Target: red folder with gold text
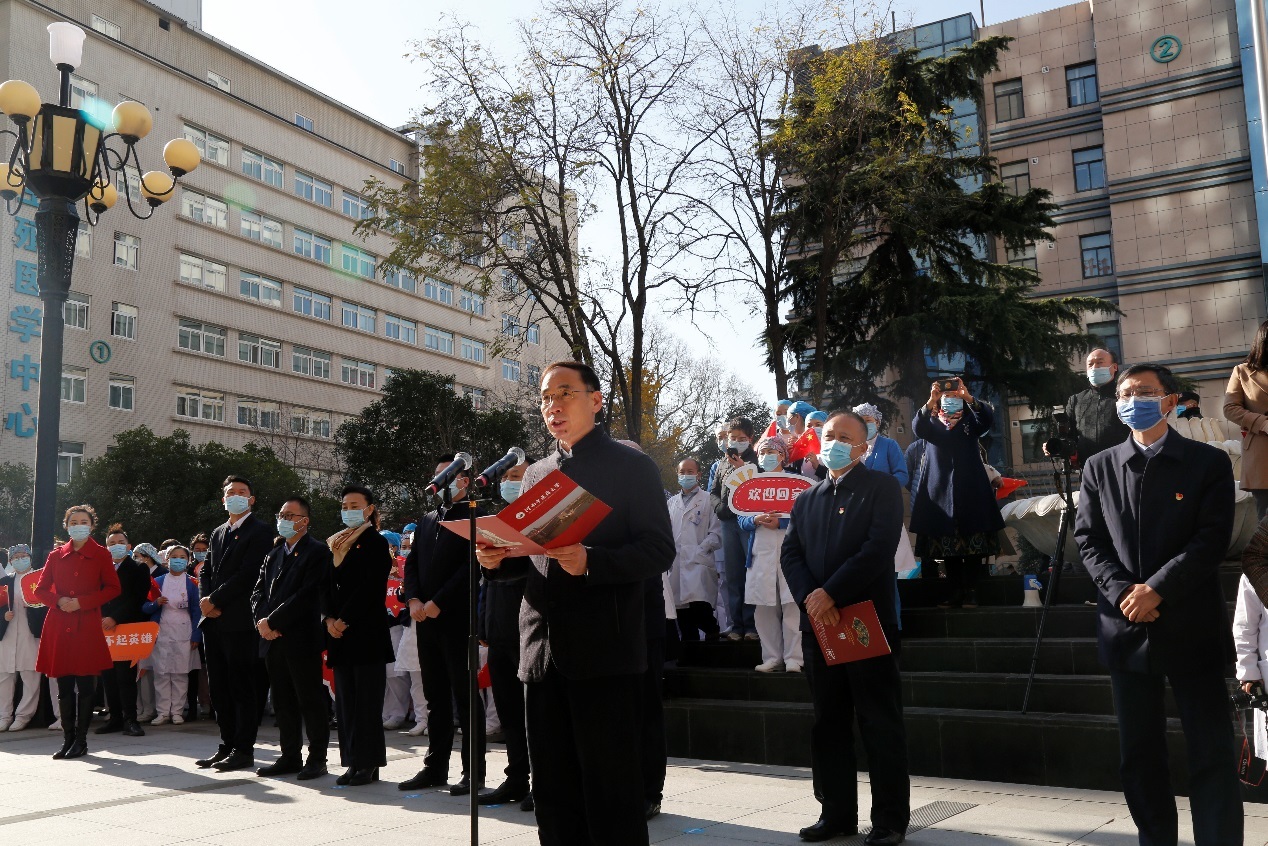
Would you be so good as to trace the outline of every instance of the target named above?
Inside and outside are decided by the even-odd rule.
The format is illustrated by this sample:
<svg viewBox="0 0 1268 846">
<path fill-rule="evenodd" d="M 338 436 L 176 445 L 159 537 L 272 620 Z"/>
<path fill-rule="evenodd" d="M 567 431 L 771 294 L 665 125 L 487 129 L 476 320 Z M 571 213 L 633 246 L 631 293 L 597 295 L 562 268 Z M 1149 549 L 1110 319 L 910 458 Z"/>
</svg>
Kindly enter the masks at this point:
<svg viewBox="0 0 1268 846">
<path fill-rule="evenodd" d="M 881 627 L 873 602 L 866 601 L 838 609 L 840 617 L 837 626 L 829 627 L 812 619 L 811 624 L 827 664 L 831 666 L 891 654 L 891 649 Z"/>
</svg>

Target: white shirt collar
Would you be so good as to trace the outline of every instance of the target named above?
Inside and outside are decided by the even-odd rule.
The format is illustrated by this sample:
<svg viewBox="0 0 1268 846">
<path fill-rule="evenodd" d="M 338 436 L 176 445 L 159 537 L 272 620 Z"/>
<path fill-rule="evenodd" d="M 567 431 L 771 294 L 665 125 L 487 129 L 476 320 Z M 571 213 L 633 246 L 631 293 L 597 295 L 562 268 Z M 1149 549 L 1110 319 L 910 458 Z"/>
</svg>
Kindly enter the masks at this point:
<svg viewBox="0 0 1268 846">
<path fill-rule="evenodd" d="M 241 527 L 241 526 L 250 515 L 251 511 L 246 511 L 235 520 L 231 519 L 228 525 L 230 531 L 234 531 Z"/>
<path fill-rule="evenodd" d="M 298 535 L 290 541 L 286 541 L 286 554 L 288 555 L 292 554 L 298 542 L 302 539 L 303 535 Z"/>
<path fill-rule="evenodd" d="M 848 469 L 838 477 L 833 475 L 830 470 L 828 476 L 835 490 L 841 481 L 845 479 L 861 462 L 855 462 L 850 465 Z"/>
<path fill-rule="evenodd" d="M 1169 426 L 1160 438 L 1147 447 L 1139 442 L 1133 437 L 1132 443 L 1136 450 L 1147 457 L 1154 457 L 1160 452 L 1170 432 Z"/>
</svg>

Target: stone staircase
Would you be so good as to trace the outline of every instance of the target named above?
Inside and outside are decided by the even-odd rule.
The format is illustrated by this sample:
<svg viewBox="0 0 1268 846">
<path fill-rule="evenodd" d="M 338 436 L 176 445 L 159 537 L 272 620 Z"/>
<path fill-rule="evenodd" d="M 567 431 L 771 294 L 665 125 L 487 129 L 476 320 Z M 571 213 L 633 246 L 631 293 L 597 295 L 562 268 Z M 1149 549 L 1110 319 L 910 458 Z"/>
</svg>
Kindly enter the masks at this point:
<svg viewBox="0 0 1268 846">
<path fill-rule="evenodd" d="M 977 609 L 937 609 L 942 585 L 932 581 L 901 581 L 904 626 L 901 661 L 911 774 L 917 775 L 1119 791 L 1118 738 L 1109 679 L 1096 657 L 1094 609 L 1083 603 L 1094 598 L 1094 587 L 1084 571 L 1063 574 L 1058 599 L 1049 613 L 1028 713 L 1020 713 L 1041 609 L 1023 608 L 1019 576 L 982 578 Z M 812 715 L 808 685 L 802 674 L 759 674 L 752 669 L 761 659 L 757 642 L 684 643 L 678 667 L 666 671 L 666 721 L 670 756 L 809 767 Z M 1183 736 L 1168 692 L 1170 756 L 1177 792 L 1185 793 Z M 1227 565 L 1222 574 L 1226 596 L 1232 598 L 1239 571 Z"/>
</svg>

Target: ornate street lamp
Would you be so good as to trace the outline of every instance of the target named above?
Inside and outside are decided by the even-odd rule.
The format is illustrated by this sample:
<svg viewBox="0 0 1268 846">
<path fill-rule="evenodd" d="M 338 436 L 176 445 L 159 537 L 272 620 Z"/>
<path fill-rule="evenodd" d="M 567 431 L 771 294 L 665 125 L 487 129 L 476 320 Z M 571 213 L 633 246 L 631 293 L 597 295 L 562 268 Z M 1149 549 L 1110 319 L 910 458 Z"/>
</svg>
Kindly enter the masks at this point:
<svg viewBox="0 0 1268 846">
<path fill-rule="evenodd" d="M 56 523 L 56 493 L 64 323 L 63 310 L 69 291 L 80 217 L 76 206 L 83 200 L 86 218 L 91 226 L 118 201 L 113 177 L 141 171 L 135 145 L 152 130 L 153 119 L 141 103 L 124 101 L 114 108 L 109 128 L 82 110 L 71 108 L 71 73 L 81 62 L 85 32 L 71 23 L 59 22 L 48 25 L 51 60 L 60 73 L 60 101 L 57 105 L 42 103 L 35 87 L 18 79 L 0 83 L 0 112 L 6 113 L 17 129 L 0 131 L 14 140 L 7 164 L 0 163 L 0 197 L 11 215 L 17 214 L 27 190 L 40 201 L 35 216 L 39 294 L 44 305 L 41 344 L 34 495 L 31 540 L 39 563 L 51 549 Z M 148 207 L 139 211 L 133 204 L 132 190 L 124 191 L 128 207 L 135 217 L 148 220 L 156 208 L 174 196 L 176 180 L 197 167 L 201 157 L 195 145 L 185 138 L 168 142 L 163 151 L 169 174 L 152 170 L 140 178 L 140 192 Z M 122 153 L 108 145 L 115 140 L 123 143 Z"/>
</svg>

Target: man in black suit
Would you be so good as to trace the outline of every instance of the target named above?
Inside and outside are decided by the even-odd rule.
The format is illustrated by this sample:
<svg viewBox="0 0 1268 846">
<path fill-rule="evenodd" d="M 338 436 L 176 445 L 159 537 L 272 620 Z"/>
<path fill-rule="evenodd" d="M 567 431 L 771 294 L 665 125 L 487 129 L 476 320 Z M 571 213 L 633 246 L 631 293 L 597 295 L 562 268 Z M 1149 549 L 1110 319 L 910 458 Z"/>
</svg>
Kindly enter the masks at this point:
<svg viewBox="0 0 1268 846">
<path fill-rule="evenodd" d="M 1229 618 L 1218 576 L 1232 533 L 1234 517 L 1234 476 L 1226 453 L 1171 431 L 1165 417 L 1176 408 L 1179 385 L 1167 367 L 1143 363 L 1124 370 L 1117 382 L 1117 413 L 1133 432 L 1128 440 L 1091 458 L 1084 467 L 1074 535 L 1098 592 L 1098 650 L 1101 661 L 1109 668 L 1120 734 L 1121 772 L 1125 794 L 1142 846 L 1174 846 L 1177 842 L 1178 817 L 1168 765 L 1164 687 L 1169 680 L 1187 742 L 1194 837 L 1197 846 L 1242 843 L 1243 821 L 1232 724 L 1225 678 L 1235 656 Z"/>
<path fill-rule="evenodd" d="M 855 412 L 833 412 L 824 427 L 820 463 L 829 469 L 826 478 L 796 498 L 781 552 L 781 567 L 790 590 L 800 608 L 805 669 L 811 689 L 815 717 L 812 732 L 812 764 L 814 791 L 822 806 L 820 821 L 799 831 L 803 841 L 820 841 L 857 832 L 857 768 L 852 729 L 856 714 L 867 755 L 872 796 L 870 846 L 890 846 L 903 842 L 910 817 L 910 787 L 898 665 L 899 637 L 893 562 L 903 525 L 903 504 L 900 483 L 889 474 L 870 470 L 859 462 L 867 452 L 867 425 Z M 839 623 L 839 608 L 871 600 L 893 653 L 828 667 L 811 625 L 812 618 L 830 626 Z"/>
<path fill-rule="evenodd" d="M 457 718 L 463 734 L 463 777 L 449 789 L 452 796 L 466 795 L 482 783 L 484 774 L 485 728 L 482 717 L 474 727 L 468 724 L 470 696 L 469 692 L 467 654 L 469 633 L 468 594 L 470 579 L 468 542 L 440 525 L 441 520 L 467 519 L 469 506 L 467 500 L 471 471 L 464 469 L 449 487 L 451 506 L 443 506 L 421 517 L 416 527 L 412 548 L 405 561 L 401 594 L 412 620 L 417 623 L 417 648 L 428 713 L 429 746 L 422 771 L 397 786 L 405 791 L 447 784 L 450 759 L 454 745 L 453 708 L 457 704 Z M 466 771 L 469 748 L 475 749 L 476 773 Z M 454 459 L 453 454 L 442 457 L 436 472 L 442 472 Z"/>
<path fill-rule="evenodd" d="M 676 553 L 659 470 L 649 456 L 615 441 L 595 423 L 604 405 L 598 377 L 587 364 L 558 361 L 545 369 L 541 382 L 542 412 L 549 432 L 558 440 L 558 451 L 528 468 L 523 485 L 529 489 L 555 468 L 613 509 L 581 543 L 555 548 L 546 556 L 507 558 L 505 549 L 479 548 L 477 553 L 487 579 L 527 579 L 520 619 L 521 653 L 519 676 L 526 684 L 526 708 L 539 836 L 542 844 L 590 844 L 594 846 L 643 846 L 648 843 L 640 735 L 642 693 L 647 664 L 644 595 L 647 580 L 669 570 Z"/>
<path fill-rule="evenodd" d="M 199 767 L 214 767 L 222 772 L 254 767 L 254 747 L 259 721 L 256 681 L 259 640 L 252 617 L 251 596 L 265 557 L 272 547 L 273 533 L 270 526 L 250 513 L 255 500 L 250 482 L 239 476 L 229 476 L 222 485 L 223 501 L 230 518 L 213 532 L 208 557 L 202 568 L 199 581 L 201 620 L 210 692 L 221 735 L 221 743 L 215 755 L 196 762 Z"/>
<path fill-rule="evenodd" d="M 142 605 L 146 602 L 151 583 L 148 568 L 135 560 L 128 554 L 129 540 L 120 526 L 116 525 L 111 527 L 106 539 L 121 586 L 120 595 L 102 605 L 102 628 L 108 635 L 119 625 L 148 621 L 148 616 L 142 612 Z M 146 732 L 140 727 L 137 716 L 137 668 L 129 661 L 114 661 L 113 668 L 102 672 L 103 690 L 110 713 L 108 722 L 98 727 L 94 733 L 101 734 L 121 731 L 125 736 L 143 736 Z"/>
<path fill-rule="evenodd" d="M 321 618 L 321 597 L 332 568 L 332 553 L 326 544 L 309 536 L 310 503 L 301 496 L 285 501 L 277 518 L 278 542 L 266 556 L 251 599 L 252 613 L 260 639 L 259 649 L 267 662 L 274 710 L 280 733 L 281 754 L 276 762 L 257 771 L 261 777 L 297 773 L 300 781 L 326 775 L 329 738 L 328 701 L 322 674 L 322 654 L 325 642 Z M 305 762 L 302 757 L 301 724 L 308 737 L 308 756 Z"/>
</svg>

